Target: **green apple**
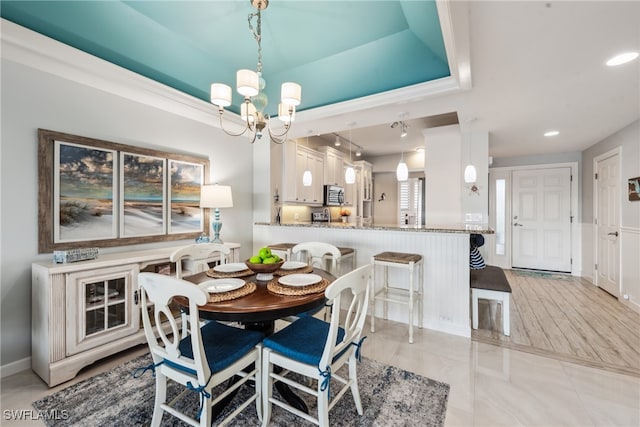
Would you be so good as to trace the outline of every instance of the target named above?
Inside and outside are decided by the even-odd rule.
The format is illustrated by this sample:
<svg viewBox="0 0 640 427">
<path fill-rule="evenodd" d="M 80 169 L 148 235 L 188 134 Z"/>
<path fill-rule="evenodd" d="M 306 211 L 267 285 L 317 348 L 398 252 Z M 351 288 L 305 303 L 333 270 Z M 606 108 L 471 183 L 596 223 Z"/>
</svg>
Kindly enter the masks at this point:
<svg viewBox="0 0 640 427">
<path fill-rule="evenodd" d="M 274 254 L 272 254 L 272 256 L 274 259 L 276 263 L 280 261 L 281 259 L 278 255 Z"/>
<path fill-rule="evenodd" d="M 262 258 L 259 256 L 252 256 L 249 260 L 250 263 L 255 264 L 261 264 L 262 262 Z"/>
<path fill-rule="evenodd" d="M 259 250 L 258 254 L 263 260 L 267 258 L 271 257 L 271 252 L 270 248 L 266 247 L 264 247 Z"/>
<path fill-rule="evenodd" d="M 274 257 L 268 257 L 264 259 L 263 260 L 263 264 L 275 264 L 276 262 Z"/>
</svg>

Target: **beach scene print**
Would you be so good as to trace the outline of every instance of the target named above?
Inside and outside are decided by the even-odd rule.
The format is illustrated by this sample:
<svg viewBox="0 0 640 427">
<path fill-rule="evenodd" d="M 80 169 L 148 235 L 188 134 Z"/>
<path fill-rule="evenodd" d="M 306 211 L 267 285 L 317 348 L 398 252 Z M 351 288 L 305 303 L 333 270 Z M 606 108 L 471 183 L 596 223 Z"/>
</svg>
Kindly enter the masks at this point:
<svg viewBox="0 0 640 427">
<path fill-rule="evenodd" d="M 127 237 L 165 234 L 165 160 L 157 157 L 125 153 L 121 153 L 122 187 L 122 222 L 121 237 Z"/>
<path fill-rule="evenodd" d="M 70 241 L 104 239 L 116 237 L 117 228 L 114 222 L 114 164 L 115 152 L 110 150 L 103 150 L 69 143 L 57 142 L 58 153 L 57 170 L 59 181 L 57 196 L 57 214 L 56 241 Z"/>
<path fill-rule="evenodd" d="M 170 194 L 170 233 L 178 233 L 197 232 L 202 230 L 202 211 L 199 206 L 201 185 L 203 181 L 204 170 L 202 165 L 178 161 L 170 160 L 170 184 L 169 188 Z"/>
</svg>

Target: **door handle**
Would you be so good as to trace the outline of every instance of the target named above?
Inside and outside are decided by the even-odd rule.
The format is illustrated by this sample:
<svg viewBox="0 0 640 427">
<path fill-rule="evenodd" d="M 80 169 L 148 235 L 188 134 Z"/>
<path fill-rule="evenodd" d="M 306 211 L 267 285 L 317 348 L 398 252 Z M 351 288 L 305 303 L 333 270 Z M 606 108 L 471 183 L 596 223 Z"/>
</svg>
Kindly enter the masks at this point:
<svg viewBox="0 0 640 427">
<path fill-rule="evenodd" d="M 608 233 L 608 235 L 610 235 L 618 237 L 619 233 L 617 231 L 615 232 Z"/>
<path fill-rule="evenodd" d="M 513 223 L 513 226 L 523 226 L 523 224 L 517 223 Z"/>
</svg>

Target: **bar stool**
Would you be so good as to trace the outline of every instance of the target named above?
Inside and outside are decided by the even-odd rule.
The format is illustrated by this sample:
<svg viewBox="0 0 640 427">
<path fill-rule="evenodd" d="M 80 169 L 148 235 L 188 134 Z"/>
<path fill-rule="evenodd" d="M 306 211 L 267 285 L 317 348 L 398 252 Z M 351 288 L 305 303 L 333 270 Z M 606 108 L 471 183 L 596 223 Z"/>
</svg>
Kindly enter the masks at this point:
<svg viewBox="0 0 640 427">
<path fill-rule="evenodd" d="M 388 302 L 408 305 L 409 309 L 409 343 L 413 343 L 413 317 L 414 303 L 418 302 L 418 326 L 422 329 L 423 319 L 423 299 L 422 295 L 423 279 L 423 259 L 422 255 L 417 254 L 393 252 L 382 252 L 372 257 L 372 265 L 373 265 L 371 277 L 372 287 L 370 295 L 371 315 L 371 332 L 375 332 L 375 304 L 376 300 L 382 300 L 384 303 L 384 319 L 388 319 Z M 389 284 L 388 273 L 388 267 L 407 269 L 409 274 L 408 289 Z M 375 268 L 378 265 L 383 267 L 383 287 L 376 292 L 375 287 Z M 390 296 L 390 292 L 394 294 Z"/>
<path fill-rule="evenodd" d="M 276 244 L 267 245 L 267 247 L 271 249 L 272 253 L 277 254 L 281 258 L 290 261 L 291 259 L 291 249 L 298 243 L 278 243 Z"/>
<path fill-rule="evenodd" d="M 351 271 L 356 270 L 356 251 L 354 248 L 344 247 L 338 247 L 341 254 L 341 257 L 338 262 L 337 268 L 337 272 L 342 275 L 342 263 L 344 260 L 351 259 Z"/>
</svg>

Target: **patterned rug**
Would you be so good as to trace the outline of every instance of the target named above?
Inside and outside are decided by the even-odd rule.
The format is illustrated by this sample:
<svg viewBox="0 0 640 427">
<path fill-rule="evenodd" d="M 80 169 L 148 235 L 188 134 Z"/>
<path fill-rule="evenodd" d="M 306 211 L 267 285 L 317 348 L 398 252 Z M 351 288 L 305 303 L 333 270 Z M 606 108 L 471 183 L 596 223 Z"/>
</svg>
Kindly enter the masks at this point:
<svg viewBox="0 0 640 427">
<path fill-rule="evenodd" d="M 364 358 L 358 366 L 358 380 L 364 412 L 363 416 L 358 415 L 349 391 L 330 412 L 330 425 L 338 426 L 443 426 L 445 418 L 450 385 Z M 109 371 L 69 387 L 33 403 L 34 409 L 62 414 L 55 420 L 44 420 L 48 426 L 141 426 L 150 424 L 152 415 L 155 390 L 155 380 L 149 371 L 139 378 L 133 378 L 132 373 L 136 368 L 147 366 L 152 362 L 148 353 Z M 273 405 L 270 426 L 306 426 L 312 424 Z M 237 426 L 260 426 L 254 404 L 242 412 L 230 425 Z M 198 410 L 199 396 L 194 392 L 185 397 L 182 401 L 185 408 L 194 415 Z M 179 426 L 186 425 L 175 418 L 165 414 L 162 426 Z M 244 386 L 222 416 L 233 410 L 234 403 L 241 399 L 243 393 L 250 393 Z M 176 395 L 183 387 L 173 384 L 169 388 L 169 396 Z M 311 412 L 316 409 L 312 399 L 306 400 Z M 339 383 L 331 384 L 331 390 L 338 390 Z"/>
</svg>

